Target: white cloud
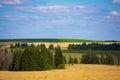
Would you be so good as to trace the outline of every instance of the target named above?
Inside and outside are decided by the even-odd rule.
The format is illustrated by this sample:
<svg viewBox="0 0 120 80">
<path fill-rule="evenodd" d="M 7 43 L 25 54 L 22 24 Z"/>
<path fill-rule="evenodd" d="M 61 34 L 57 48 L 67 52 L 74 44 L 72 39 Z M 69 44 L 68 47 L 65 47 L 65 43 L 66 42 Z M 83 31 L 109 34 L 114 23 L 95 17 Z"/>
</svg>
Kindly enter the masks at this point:
<svg viewBox="0 0 120 80">
<path fill-rule="evenodd" d="M 111 2 L 116 3 L 120 3 L 120 0 L 114 0 Z"/>
<path fill-rule="evenodd" d="M 5 4 L 13 5 L 16 4 L 20 4 L 29 0 L 1 0 L 0 3 Z"/>
<path fill-rule="evenodd" d="M 17 16 L 7 15 L 5 16 L 0 16 L 0 20 L 26 20 L 28 18 L 25 16 Z"/>
<path fill-rule="evenodd" d="M 84 9 L 86 7 L 84 6 L 76 6 L 77 8 Z"/>
<path fill-rule="evenodd" d="M 115 16 L 120 16 L 120 12 L 116 11 L 112 11 L 108 14 Z"/>
<path fill-rule="evenodd" d="M 105 16 L 105 18 L 110 19 L 112 17 L 110 16 Z"/>
<path fill-rule="evenodd" d="M 15 7 L 14 9 L 23 11 L 28 12 L 36 13 L 40 14 L 41 13 L 54 14 L 68 14 L 66 13 L 73 14 L 86 14 L 93 13 L 101 11 L 100 10 L 93 8 L 87 8 L 84 6 L 38 6 L 36 7 L 29 8 L 25 7 Z"/>
</svg>

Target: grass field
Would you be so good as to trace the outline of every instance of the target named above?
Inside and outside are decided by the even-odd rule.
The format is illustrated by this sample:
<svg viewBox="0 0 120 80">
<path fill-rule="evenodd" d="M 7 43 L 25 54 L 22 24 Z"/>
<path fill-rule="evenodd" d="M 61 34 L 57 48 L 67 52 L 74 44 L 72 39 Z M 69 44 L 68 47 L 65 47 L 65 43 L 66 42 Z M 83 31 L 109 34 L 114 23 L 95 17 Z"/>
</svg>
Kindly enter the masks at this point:
<svg viewBox="0 0 120 80">
<path fill-rule="evenodd" d="M 26 71 L 22 72 L 21 70 L 21 72 L 9 71 L 0 71 L 0 80 L 120 80 L 120 66 L 104 65 L 98 65 L 82 64 L 78 64 L 76 65 L 66 65 L 66 69 L 56 70 L 40 71 Z"/>
<path fill-rule="evenodd" d="M 120 50 L 63 50 L 63 53 L 80 53 L 84 54 L 89 53 L 102 54 L 106 54 L 119 55 L 120 57 Z"/>
</svg>

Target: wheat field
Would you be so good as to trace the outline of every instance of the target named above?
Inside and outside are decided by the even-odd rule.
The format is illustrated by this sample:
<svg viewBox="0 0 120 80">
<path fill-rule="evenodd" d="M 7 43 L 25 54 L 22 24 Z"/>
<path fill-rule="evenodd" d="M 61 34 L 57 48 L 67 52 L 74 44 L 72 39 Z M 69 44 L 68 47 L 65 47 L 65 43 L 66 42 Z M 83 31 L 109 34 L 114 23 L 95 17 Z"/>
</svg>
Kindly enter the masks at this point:
<svg viewBox="0 0 120 80">
<path fill-rule="evenodd" d="M 45 71 L 24 71 L 26 72 L 22 71 L 20 72 L 10 71 L 0 71 L 0 80 L 120 80 L 120 66 L 110 65 L 98 65 L 82 64 L 77 64 L 75 65 L 66 65 L 66 69 L 51 70 Z"/>
</svg>

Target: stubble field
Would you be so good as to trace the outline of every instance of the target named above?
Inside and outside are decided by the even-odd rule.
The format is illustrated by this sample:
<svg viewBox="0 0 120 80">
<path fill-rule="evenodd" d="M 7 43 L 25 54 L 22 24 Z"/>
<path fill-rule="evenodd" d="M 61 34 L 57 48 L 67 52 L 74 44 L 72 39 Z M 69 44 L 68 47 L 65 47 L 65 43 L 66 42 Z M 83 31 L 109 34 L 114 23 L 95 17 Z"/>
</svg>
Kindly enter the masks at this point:
<svg viewBox="0 0 120 80">
<path fill-rule="evenodd" d="M 0 71 L 0 80 L 120 80 L 120 66 L 106 65 L 98 65 L 82 64 L 77 64 L 75 65 L 66 65 L 66 69 L 51 70 L 45 71 L 26 71 L 22 72 L 6 71 Z"/>
</svg>

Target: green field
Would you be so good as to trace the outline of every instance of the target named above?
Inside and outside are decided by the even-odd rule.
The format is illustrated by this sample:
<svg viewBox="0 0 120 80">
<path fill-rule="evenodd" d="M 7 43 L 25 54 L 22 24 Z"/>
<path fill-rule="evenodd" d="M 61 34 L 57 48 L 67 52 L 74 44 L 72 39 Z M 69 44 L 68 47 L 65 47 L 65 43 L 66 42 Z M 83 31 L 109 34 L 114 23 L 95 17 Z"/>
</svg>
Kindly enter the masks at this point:
<svg viewBox="0 0 120 80">
<path fill-rule="evenodd" d="M 84 54 L 89 53 L 102 54 L 109 54 L 116 55 L 120 55 L 120 50 L 63 50 L 63 53 L 79 53 L 80 55 L 80 53 Z"/>
<path fill-rule="evenodd" d="M 0 39 L 0 42 L 98 42 L 98 41 L 92 40 L 78 39 Z M 100 42 L 101 41 L 99 41 L 99 42 Z"/>
</svg>

